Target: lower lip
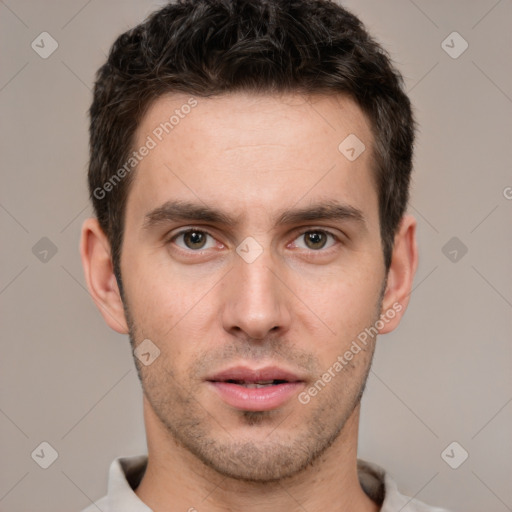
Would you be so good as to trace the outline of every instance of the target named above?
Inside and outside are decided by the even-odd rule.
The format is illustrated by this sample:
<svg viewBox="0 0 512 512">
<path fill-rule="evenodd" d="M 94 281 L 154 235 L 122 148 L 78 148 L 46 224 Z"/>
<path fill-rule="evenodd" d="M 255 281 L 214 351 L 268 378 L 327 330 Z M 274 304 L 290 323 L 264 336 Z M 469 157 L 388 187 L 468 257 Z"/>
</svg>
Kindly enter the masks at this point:
<svg viewBox="0 0 512 512">
<path fill-rule="evenodd" d="M 290 382 L 259 388 L 248 388 L 237 384 L 225 382 L 213 382 L 208 382 L 214 387 L 224 401 L 229 405 L 240 410 L 255 411 L 265 411 L 279 408 L 296 393 L 300 388 L 305 385 L 301 382 Z"/>
</svg>

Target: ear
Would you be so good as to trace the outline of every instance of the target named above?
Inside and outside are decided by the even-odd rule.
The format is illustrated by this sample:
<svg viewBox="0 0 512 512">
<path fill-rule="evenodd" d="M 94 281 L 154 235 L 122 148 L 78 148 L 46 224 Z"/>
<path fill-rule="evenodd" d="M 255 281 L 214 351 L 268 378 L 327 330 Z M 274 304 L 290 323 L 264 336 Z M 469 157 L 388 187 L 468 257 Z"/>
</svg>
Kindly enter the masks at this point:
<svg viewBox="0 0 512 512">
<path fill-rule="evenodd" d="M 85 221 L 82 227 L 80 250 L 87 286 L 92 297 L 109 327 L 121 334 L 127 334 L 129 331 L 124 312 L 123 304 L 113 269 L 110 246 L 107 238 L 100 226 L 98 220 L 93 217 Z"/>
<path fill-rule="evenodd" d="M 382 302 L 381 318 L 385 319 L 383 328 L 378 330 L 381 335 L 392 331 L 397 327 L 408 305 L 414 278 L 418 263 L 418 254 L 416 240 L 416 221 L 414 217 L 407 215 L 402 218 L 400 226 L 395 238 L 391 264 L 389 269 L 386 288 Z"/>
</svg>

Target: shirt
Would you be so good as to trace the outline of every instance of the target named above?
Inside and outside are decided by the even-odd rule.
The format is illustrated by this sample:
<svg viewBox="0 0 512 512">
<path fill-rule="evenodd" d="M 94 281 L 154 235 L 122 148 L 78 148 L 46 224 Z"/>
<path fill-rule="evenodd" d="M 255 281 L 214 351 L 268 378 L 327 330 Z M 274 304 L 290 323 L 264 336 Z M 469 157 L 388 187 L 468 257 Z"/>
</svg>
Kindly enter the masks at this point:
<svg viewBox="0 0 512 512">
<path fill-rule="evenodd" d="M 142 502 L 134 492 L 143 477 L 147 463 L 147 455 L 141 455 L 133 457 L 118 458 L 113 461 L 110 467 L 108 485 L 108 494 L 92 505 L 86 508 L 82 512 L 135 512 L 153 512 L 150 508 Z M 366 494 L 374 501 L 381 506 L 380 512 L 450 512 L 442 508 L 430 506 L 418 500 L 405 496 L 399 492 L 396 484 L 386 471 L 376 464 L 358 458 L 357 463 L 358 476 L 361 486 Z"/>
</svg>

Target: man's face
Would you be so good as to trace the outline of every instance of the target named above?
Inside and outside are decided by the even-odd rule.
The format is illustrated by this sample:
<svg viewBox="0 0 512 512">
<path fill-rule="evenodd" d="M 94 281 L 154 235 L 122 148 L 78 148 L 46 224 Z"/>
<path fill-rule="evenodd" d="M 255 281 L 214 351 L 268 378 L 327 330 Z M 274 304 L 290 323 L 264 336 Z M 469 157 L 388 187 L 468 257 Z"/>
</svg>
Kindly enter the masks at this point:
<svg viewBox="0 0 512 512">
<path fill-rule="evenodd" d="M 268 481 L 296 474 L 333 443 L 358 404 L 369 370 L 374 348 L 373 340 L 307 402 L 299 399 L 350 347 L 353 339 L 378 319 L 385 274 L 379 227 L 377 190 L 371 173 L 372 139 L 369 124 L 359 108 L 348 98 L 256 95 L 234 94 L 198 100 L 194 109 L 183 108 L 190 96 L 161 97 L 152 106 L 139 126 L 135 148 L 145 145 L 149 135 L 157 145 L 139 162 L 127 202 L 121 264 L 126 312 L 135 346 L 148 338 L 161 352 L 148 367 L 136 360 L 146 398 L 156 419 L 171 437 L 213 469 L 235 478 Z M 352 133 L 367 147 L 353 162 L 337 146 Z M 180 120 L 167 134 L 157 128 L 179 109 Z M 223 214 L 214 216 L 199 213 L 200 208 Z"/>
</svg>

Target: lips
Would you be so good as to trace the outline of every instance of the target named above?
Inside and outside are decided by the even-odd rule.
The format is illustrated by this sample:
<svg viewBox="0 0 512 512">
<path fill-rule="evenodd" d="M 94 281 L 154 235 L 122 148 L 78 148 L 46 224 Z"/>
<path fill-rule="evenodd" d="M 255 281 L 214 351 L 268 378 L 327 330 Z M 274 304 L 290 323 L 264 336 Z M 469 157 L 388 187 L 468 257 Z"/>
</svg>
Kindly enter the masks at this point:
<svg viewBox="0 0 512 512">
<path fill-rule="evenodd" d="M 287 370 L 276 367 L 266 367 L 258 369 L 253 369 L 246 367 L 238 366 L 220 372 L 206 379 L 210 386 L 226 404 L 239 410 L 256 411 L 263 411 L 276 409 L 284 405 L 300 388 L 304 387 L 304 380 L 299 376 Z"/>
</svg>

